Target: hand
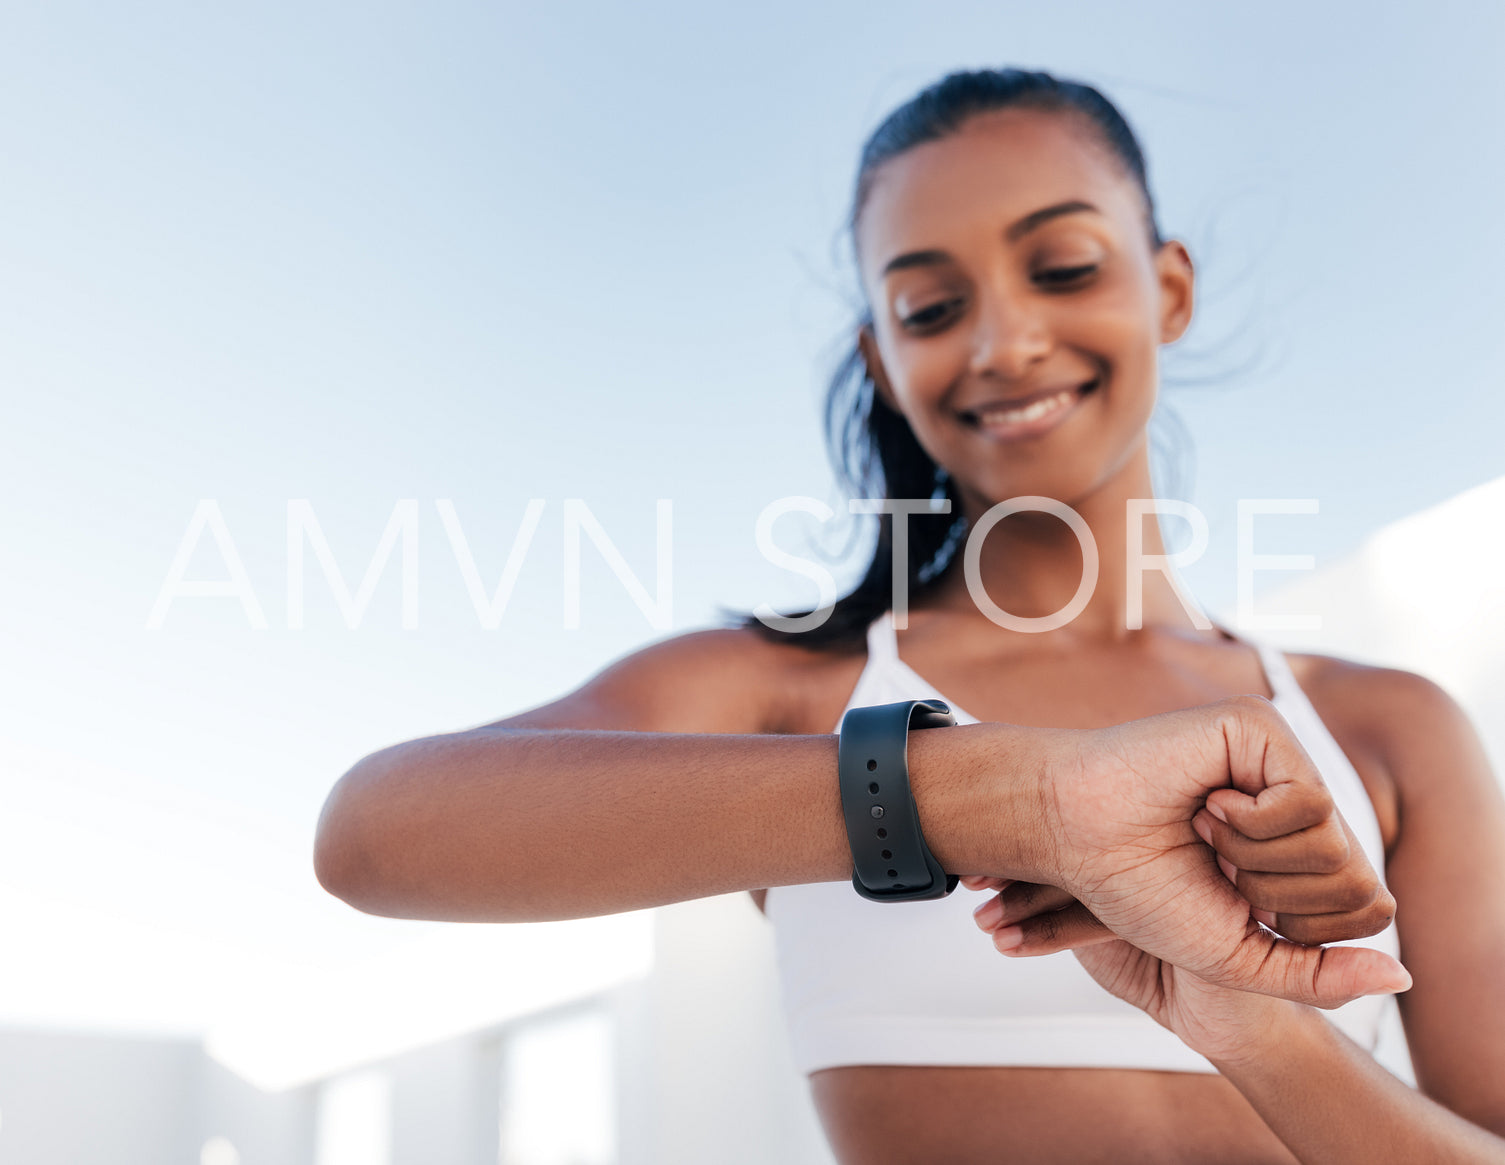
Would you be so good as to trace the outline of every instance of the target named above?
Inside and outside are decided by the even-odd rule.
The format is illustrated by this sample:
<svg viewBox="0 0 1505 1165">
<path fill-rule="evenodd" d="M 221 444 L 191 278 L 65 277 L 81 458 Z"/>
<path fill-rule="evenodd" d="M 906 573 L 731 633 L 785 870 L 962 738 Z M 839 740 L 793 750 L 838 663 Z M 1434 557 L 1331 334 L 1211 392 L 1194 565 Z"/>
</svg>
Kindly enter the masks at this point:
<svg viewBox="0 0 1505 1165">
<path fill-rule="evenodd" d="M 1174 967 L 1120 939 L 1073 950 L 1079 962 L 1105 990 L 1139 1008 L 1180 1038 L 1187 1046 L 1220 1066 L 1260 1056 L 1261 1050 L 1279 1042 L 1282 1026 L 1314 1014 L 1302 1005 L 1256 993 L 1215 985 L 1184 969 Z"/>
<path fill-rule="evenodd" d="M 1180 1038 L 1187 1046 L 1217 1064 L 1224 1065 L 1260 1055 L 1273 1039 L 1278 1042 L 1283 1025 L 1302 1019 L 1303 1005 L 1263 994 L 1216 985 L 1187 970 L 1173 966 L 1100 928 L 1088 944 L 1073 948 L 1073 955 L 1102 988 L 1140 1009 Z M 1005 954 L 1043 953 L 1005 947 Z M 1042 887 L 1060 895 L 1056 888 Z"/>
<path fill-rule="evenodd" d="M 991 934 L 1000 952 L 1012 956 L 1040 955 L 1070 947 L 1080 963 L 1103 989 L 1141 1009 L 1200 1054 L 1220 1064 L 1259 1053 L 1259 1049 L 1304 1006 L 1252 992 L 1219 986 L 1149 955 L 1113 934 L 1060 888 L 969 875 L 960 881 L 972 890 L 995 889 L 1001 892 L 974 912 L 979 927 Z"/>
<path fill-rule="evenodd" d="M 1041 829 L 1053 841 L 1036 856 L 1043 881 L 1058 887 L 1055 914 L 1035 921 L 1035 931 L 1052 930 L 1075 945 L 1120 936 L 1150 956 L 1215 984 L 1333 1008 L 1361 995 L 1407 989 L 1410 977 L 1392 957 L 1371 948 L 1316 948 L 1281 939 L 1250 917 L 1250 904 L 1223 875 L 1199 831 L 1258 872 L 1234 871 L 1240 888 L 1254 894 L 1282 927 L 1314 942 L 1359 937 L 1384 929 L 1395 907 L 1335 809 L 1321 777 L 1282 716 L 1266 699 L 1245 696 L 1091 731 L 1060 731 L 1042 788 Z M 1199 812 L 1205 804 L 1219 809 L 1228 820 Z M 1050 908 L 1041 897 L 1031 915 Z"/>
<path fill-rule="evenodd" d="M 1279 834 L 1282 822 L 1254 797 L 1231 788 L 1214 790 L 1191 820 L 1192 828 L 1216 853 L 1219 867 L 1250 904 L 1252 918 L 1286 937 L 1310 945 L 1376 933 L 1388 924 L 1395 908 L 1344 818 L 1324 795 L 1289 819 L 1298 822 L 1320 813 L 1325 798 L 1330 812 L 1315 825 Z M 998 949 L 1014 955 L 1040 955 L 1112 940 L 1118 937 L 1073 896 L 1058 887 L 969 875 L 960 881 L 971 890 L 996 890 L 998 895 L 974 911 L 979 926 L 993 934 Z"/>
<path fill-rule="evenodd" d="M 1149 955 L 1113 934 L 1066 892 L 1056 887 L 968 875 L 960 881 L 972 890 L 994 889 L 1000 892 L 973 912 L 979 927 L 992 935 L 996 949 L 1013 957 L 1047 954 L 1069 948 L 1097 983 L 1114 995 L 1143 1010 L 1197 1052 L 1221 1066 L 1260 1056 L 1262 1049 L 1280 1041 L 1285 1025 L 1305 1018 L 1306 1006 L 1267 995 L 1212 984 L 1192 973 Z"/>
</svg>

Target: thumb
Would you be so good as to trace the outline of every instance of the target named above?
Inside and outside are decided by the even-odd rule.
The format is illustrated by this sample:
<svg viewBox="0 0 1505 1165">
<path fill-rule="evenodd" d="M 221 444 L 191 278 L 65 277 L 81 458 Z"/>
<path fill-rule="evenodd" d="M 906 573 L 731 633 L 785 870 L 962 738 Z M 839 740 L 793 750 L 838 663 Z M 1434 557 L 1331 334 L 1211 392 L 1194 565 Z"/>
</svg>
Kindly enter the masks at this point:
<svg viewBox="0 0 1505 1165">
<path fill-rule="evenodd" d="M 1227 986 L 1289 999 L 1326 1009 L 1335 1008 L 1365 995 L 1398 993 L 1409 989 L 1413 983 L 1410 974 L 1394 957 L 1373 948 L 1354 946 L 1308 946 L 1297 944 L 1253 926 L 1215 981 Z"/>
</svg>

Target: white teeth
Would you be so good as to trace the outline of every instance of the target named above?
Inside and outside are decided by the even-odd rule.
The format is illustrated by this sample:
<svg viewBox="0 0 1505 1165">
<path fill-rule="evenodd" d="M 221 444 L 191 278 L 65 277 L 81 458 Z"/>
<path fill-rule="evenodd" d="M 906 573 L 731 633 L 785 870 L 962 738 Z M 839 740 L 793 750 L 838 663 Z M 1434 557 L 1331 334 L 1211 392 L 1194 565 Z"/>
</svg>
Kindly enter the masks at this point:
<svg viewBox="0 0 1505 1165">
<path fill-rule="evenodd" d="M 1075 390 L 1065 390 L 1060 393 L 1041 399 L 1021 408 L 1007 409 L 996 407 L 990 407 L 977 410 L 977 416 L 982 423 L 993 425 L 1010 425 L 1027 423 L 1040 418 L 1066 405 L 1076 394 Z"/>
</svg>

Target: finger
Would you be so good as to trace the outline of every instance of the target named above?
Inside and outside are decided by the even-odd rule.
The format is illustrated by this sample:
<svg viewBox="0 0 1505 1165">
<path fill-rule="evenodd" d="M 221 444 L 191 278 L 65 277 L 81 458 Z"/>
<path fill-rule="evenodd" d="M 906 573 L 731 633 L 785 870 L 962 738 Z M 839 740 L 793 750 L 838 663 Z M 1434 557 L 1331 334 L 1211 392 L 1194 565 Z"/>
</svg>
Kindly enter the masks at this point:
<svg viewBox="0 0 1505 1165">
<path fill-rule="evenodd" d="M 1394 919 L 1394 900 L 1386 893 L 1382 899 L 1359 911 L 1324 914 L 1306 914 L 1272 913 L 1261 910 L 1251 911 L 1260 922 L 1294 942 L 1312 946 L 1370 936 L 1385 930 Z"/>
<path fill-rule="evenodd" d="M 1397 960 L 1374 948 L 1306 946 L 1290 942 L 1252 924 L 1232 956 L 1214 968 L 1193 972 L 1220 985 L 1276 996 L 1324 1008 L 1334 1008 L 1364 995 L 1397 993 L 1411 988 L 1411 976 Z"/>
<path fill-rule="evenodd" d="M 1291 876 L 1275 875 L 1256 876 L 1241 872 L 1219 853 L 1215 859 L 1223 873 L 1251 905 L 1250 913 L 1259 923 L 1295 942 L 1307 945 L 1318 945 L 1367 937 L 1384 931 L 1394 919 L 1396 904 L 1387 887 L 1377 885 L 1366 902 L 1364 891 L 1353 883 L 1343 883 L 1331 876 L 1326 877 L 1331 887 L 1320 894 L 1324 902 L 1341 901 L 1346 893 L 1349 901 L 1364 901 L 1358 909 L 1324 912 L 1315 910 L 1274 912 L 1265 906 L 1281 897 L 1282 878 L 1292 881 Z M 1269 887 L 1273 885 L 1277 890 L 1272 894 Z"/>
<path fill-rule="evenodd" d="M 1206 810 L 1200 810 L 1193 818 L 1193 826 L 1199 836 L 1219 854 L 1236 867 L 1263 872 L 1333 874 L 1343 869 L 1352 852 L 1348 833 L 1334 816 L 1319 825 L 1268 840 L 1250 838 Z"/>
<path fill-rule="evenodd" d="M 1114 940 L 1119 938 L 1078 902 L 1065 908 L 1034 915 L 1017 924 L 1001 927 L 993 932 L 994 945 L 1001 953 L 1011 956 L 1037 956 Z"/>
<path fill-rule="evenodd" d="M 1258 840 L 1267 840 L 1319 825 L 1335 810 L 1330 792 L 1319 782 L 1287 781 L 1262 789 L 1256 797 L 1230 788 L 1215 789 L 1206 796 L 1206 808 L 1214 817 L 1231 825 L 1246 837 Z"/>
<path fill-rule="evenodd" d="M 1074 903 L 1076 899 L 1067 891 L 1054 886 L 1015 881 L 999 894 L 1002 912 L 997 921 L 998 925 L 1011 925 L 1037 914 L 1056 910 Z"/>
<path fill-rule="evenodd" d="M 1228 773 L 1233 789 L 1249 797 L 1264 800 L 1263 793 L 1285 788 L 1282 797 L 1271 800 L 1272 805 L 1290 798 L 1293 804 L 1306 798 L 1331 800 L 1316 765 L 1297 737 L 1289 721 L 1268 698 L 1250 695 L 1236 697 L 1220 702 L 1226 714 L 1220 719 L 1227 751 Z M 1284 832 L 1315 823 L 1323 814 L 1278 832 Z"/>
<path fill-rule="evenodd" d="M 981 929 L 990 931 L 1042 911 L 1056 909 L 1075 901 L 1070 893 L 1052 886 L 1006 880 L 1000 893 L 974 909 L 973 916 L 976 923 Z"/>
<path fill-rule="evenodd" d="M 960 878 L 960 885 L 970 890 L 1001 890 L 1010 883 L 1008 879 L 983 875 L 965 875 Z"/>
<path fill-rule="evenodd" d="M 1314 915 L 1356 912 L 1389 899 L 1388 891 L 1368 869 L 1336 875 L 1263 873 L 1237 867 L 1231 879 L 1241 895 L 1254 907 L 1278 914 Z"/>
</svg>

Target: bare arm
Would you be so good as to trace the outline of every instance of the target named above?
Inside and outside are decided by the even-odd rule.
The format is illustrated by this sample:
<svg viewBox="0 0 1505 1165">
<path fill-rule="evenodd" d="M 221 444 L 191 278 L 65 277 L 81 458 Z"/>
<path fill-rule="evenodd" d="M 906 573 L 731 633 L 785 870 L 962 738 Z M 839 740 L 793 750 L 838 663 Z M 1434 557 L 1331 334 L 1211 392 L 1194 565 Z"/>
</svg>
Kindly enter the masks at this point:
<svg viewBox="0 0 1505 1165">
<path fill-rule="evenodd" d="M 323 811 L 316 846 L 317 874 L 327 889 L 363 911 L 397 917 L 469 921 L 538 921 L 604 914 L 744 889 L 849 878 L 851 859 L 837 793 L 835 735 L 769 735 L 766 730 L 776 711 L 778 677 L 767 655 L 738 632 L 711 631 L 678 637 L 635 653 L 560 700 L 484 727 L 397 744 L 362 759 L 335 786 Z M 1038 834 L 1011 820 L 1010 789 L 1027 794 L 1026 781 L 1009 781 L 1009 768 L 1027 778 L 1039 769 L 1025 741 L 1038 731 L 1003 724 L 915 734 L 911 744 L 911 781 L 930 845 L 947 869 L 976 861 L 977 837 L 983 834 L 991 861 L 1015 862 L 1002 852 L 1010 840 Z M 974 777 L 987 769 L 997 777 L 985 786 Z"/>
<path fill-rule="evenodd" d="M 1410 1087 L 1395 1077 L 1317 1011 L 1277 1000 L 1267 1002 L 1301 1012 L 1269 1025 L 1270 1043 L 1259 1058 L 1215 1062 L 1299 1161 L 1311 1165 L 1409 1165 L 1413 1162 L 1448 1162 L 1454 1165 L 1505 1165 L 1505 1139 Z"/>
<path fill-rule="evenodd" d="M 764 734 L 779 699 L 734 632 L 702 632 L 656 645 L 623 660 L 565 699 L 494 725 L 396 745 L 365 758 L 340 780 L 325 807 L 316 842 L 316 870 L 325 887 L 364 911 L 395 916 L 464 921 L 549 920 L 627 910 L 737 890 L 847 877 L 851 865 L 836 780 L 837 741 L 831 734 L 778 736 Z M 1284 821 L 1298 851 L 1333 807 L 1321 779 L 1280 714 L 1259 697 L 1239 697 L 1100 730 L 1046 729 L 987 723 L 913 733 L 909 745 L 910 780 L 929 846 L 946 870 L 1062 885 L 1116 932 L 1153 954 L 1224 984 L 1329 1007 L 1381 988 L 1400 970 L 1380 951 L 1299 946 L 1249 925 L 1248 904 L 1229 886 L 1192 830 L 1191 819 L 1210 791 L 1234 785 Z M 1309 911 L 1350 910 L 1322 893 L 1321 878 L 1308 895 Z M 1373 933 L 1367 916 L 1328 939 Z"/>
</svg>

